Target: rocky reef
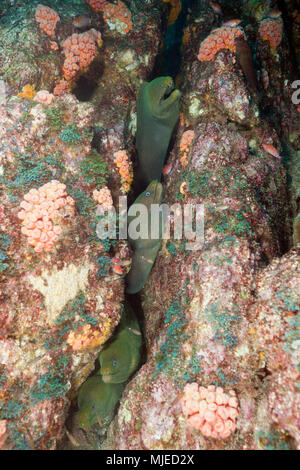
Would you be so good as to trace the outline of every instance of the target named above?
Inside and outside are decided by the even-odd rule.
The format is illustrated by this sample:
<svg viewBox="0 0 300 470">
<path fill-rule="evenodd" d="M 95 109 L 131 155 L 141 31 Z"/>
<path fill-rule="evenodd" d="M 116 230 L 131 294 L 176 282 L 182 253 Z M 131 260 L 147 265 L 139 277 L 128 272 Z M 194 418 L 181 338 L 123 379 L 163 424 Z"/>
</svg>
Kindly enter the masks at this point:
<svg viewBox="0 0 300 470">
<path fill-rule="evenodd" d="M 295 449 L 300 447 L 299 349 L 300 255 L 294 220 L 299 213 L 300 103 L 295 102 L 299 46 L 299 21 L 293 1 L 286 1 L 281 11 L 275 1 L 232 2 L 145 0 L 79 0 L 69 1 L 47 0 L 42 4 L 37 1 L 2 2 L 0 25 L 0 398 L 0 449 L 39 449 L 204 450 Z M 185 25 L 180 50 L 180 72 L 173 80 L 181 93 L 180 116 L 172 136 L 162 178 L 163 202 L 169 206 L 170 237 L 164 237 L 145 287 L 136 295 L 125 294 L 125 278 L 130 269 L 132 250 L 126 239 L 99 236 L 97 225 L 105 211 L 119 210 L 119 196 L 128 196 L 129 205 L 136 200 L 138 155 L 135 149 L 137 98 L 141 85 L 160 76 L 165 67 L 165 31 L 178 21 Z M 145 342 L 142 367 L 128 381 L 111 423 L 94 422 L 91 430 L 78 428 L 76 403 L 79 388 L 99 366 L 96 360 L 119 323 L 125 299 L 136 307 Z M 187 205 L 198 207 L 204 217 L 203 237 L 196 242 L 191 239 L 193 228 L 176 237 L 175 224 Z M 294 25 L 288 32 L 288 20 Z"/>
</svg>

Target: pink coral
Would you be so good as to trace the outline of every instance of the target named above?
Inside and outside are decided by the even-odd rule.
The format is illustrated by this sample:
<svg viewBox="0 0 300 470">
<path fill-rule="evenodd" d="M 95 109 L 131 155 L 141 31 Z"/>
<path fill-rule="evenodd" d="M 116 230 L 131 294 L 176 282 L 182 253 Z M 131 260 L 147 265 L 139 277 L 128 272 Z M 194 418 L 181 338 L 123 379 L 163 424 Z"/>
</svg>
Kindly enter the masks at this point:
<svg viewBox="0 0 300 470">
<path fill-rule="evenodd" d="M 53 91 L 53 94 L 56 96 L 60 96 L 70 91 L 70 86 L 68 81 L 64 80 L 60 80 L 56 85 Z"/>
<path fill-rule="evenodd" d="M 244 36 L 243 30 L 239 26 L 233 27 L 228 26 L 224 26 L 214 30 L 205 40 L 201 43 L 199 51 L 198 58 L 201 61 L 209 61 L 213 60 L 218 52 L 223 49 L 229 49 L 235 52 L 236 48 L 235 44 L 235 40 L 237 37 Z"/>
<path fill-rule="evenodd" d="M 55 11 L 48 7 L 43 5 L 39 4 L 36 9 L 35 18 L 39 25 L 40 29 L 46 33 L 46 34 L 52 38 L 56 37 L 55 36 L 55 31 L 57 22 L 61 20 L 59 16 Z"/>
<path fill-rule="evenodd" d="M 6 441 L 7 435 L 7 421 L 5 420 L 0 420 L 0 449 L 2 449 Z"/>
<path fill-rule="evenodd" d="M 34 100 L 35 101 L 48 105 L 51 104 L 54 98 L 54 95 L 50 93 L 46 90 L 41 90 L 35 95 Z"/>
<path fill-rule="evenodd" d="M 110 190 L 106 187 L 104 187 L 99 190 L 95 189 L 93 192 L 93 197 L 96 202 L 100 205 L 102 210 L 104 211 L 106 210 L 110 210 L 113 205 L 113 202 Z"/>
<path fill-rule="evenodd" d="M 106 6 L 107 2 L 106 0 L 86 0 L 87 4 L 96 12 L 104 11 L 103 10 L 105 6 Z"/>
<path fill-rule="evenodd" d="M 63 52 L 66 58 L 63 65 L 63 74 L 66 80 L 73 80 L 77 73 L 81 70 L 89 66 L 94 59 L 97 53 L 97 45 L 99 48 L 102 44 L 101 33 L 93 29 L 80 34 L 75 33 L 66 39 L 63 43 Z"/>
<path fill-rule="evenodd" d="M 212 385 L 205 387 L 200 386 L 196 383 L 186 384 L 184 391 L 184 395 L 181 402 L 183 414 L 188 417 L 187 421 L 189 425 L 201 431 L 204 436 L 219 439 L 225 439 L 236 430 L 236 418 L 239 412 L 238 401 L 234 390 L 230 390 L 228 394 L 225 393 L 222 387 L 216 387 Z"/>
<path fill-rule="evenodd" d="M 104 19 L 111 29 L 114 29 L 123 34 L 127 34 L 132 28 L 132 24 L 131 13 L 130 11 L 122 1 L 118 0 L 118 4 L 114 4 L 106 3 L 103 14 Z"/>
<path fill-rule="evenodd" d="M 276 49 L 277 47 L 280 43 L 282 38 L 283 28 L 283 22 L 280 16 L 277 18 L 267 18 L 263 20 L 260 24 L 259 30 L 259 34 L 263 40 L 267 40 L 271 43 L 270 44 L 273 49 Z"/>
<path fill-rule="evenodd" d="M 194 137 L 194 133 L 195 134 L 193 130 L 188 130 L 183 133 L 183 134 L 180 141 L 180 151 L 182 154 L 180 161 L 183 167 L 186 167 L 188 163 L 188 155 L 191 148 Z"/>
<path fill-rule="evenodd" d="M 131 163 L 128 161 L 128 157 L 126 152 L 125 150 L 121 150 L 114 153 L 114 161 L 117 166 L 122 180 L 123 186 L 123 187 L 126 192 L 129 191 L 133 178 Z"/>
<path fill-rule="evenodd" d="M 58 44 L 54 41 L 50 41 L 50 49 L 55 51 L 58 50 Z"/>
<path fill-rule="evenodd" d="M 54 225 L 54 221 L 59 215 L 59 210 L 65 207 L 73 212 L 74 201 L 65 191 L 66 185 L 56 180 L 52 181 L 42 186 L 38 189 L 31 189 L 28 193 L 24 195 L 24 199 L 20 205 L 21 210 L 18 214 L 18 218 L 22 221 L 22 227 L 21 232 L 28 237 L 28 243 L 33 246 L 36 252 L 46 251 L 50 251 L 58 240 L 59 234 L 63 231 L 59 225 Z"/>
<path fill-rule="evenodd" d="M 110 333 L 110 320 L 108 320 L 102 324 L 100 329 L 92 329 L 91 324 L 86 324 L 80 327 L 75 331 L 71 331 L 69 334 L 66 342 L 71 346 L 74 351 L 92 349 L 106 342 Z"/>
<path fill-rule="evenodd" d="M 76 332 L 72 331 L 69 334 L 67 340 L 67 344 L 71 345 L 73 350 L 79 350 L 91 348 L 99 345 L 99 341 L 101 337 L 101 332 L 97 330 L 93 331 L 90 324 L 85 325 Z"/>
</svg>

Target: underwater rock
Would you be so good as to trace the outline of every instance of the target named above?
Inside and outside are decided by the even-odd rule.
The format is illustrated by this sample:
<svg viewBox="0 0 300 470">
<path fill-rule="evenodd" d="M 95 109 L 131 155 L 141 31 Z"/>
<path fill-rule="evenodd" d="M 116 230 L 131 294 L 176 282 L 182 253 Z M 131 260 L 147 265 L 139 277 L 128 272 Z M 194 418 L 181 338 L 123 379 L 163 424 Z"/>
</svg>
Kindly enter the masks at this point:
<svg viewBox="0 0 300 470">
<path fill-rule="evenodd" d="M 147 361 L 128 385 L 122 397 L 117 415 L 110 427 L 105 449 L 174 449 L 178 450 L 227 449 L 257 449 L 268 445 L 267 439 L 259 439 L 260 434 L 271 435 L 278 424 L 278 435 L 288 435 L 287 446 L 293 448 L 295 433 L 294 424 L 290 426 L 267 409 L 266 403 L 273 398 L 268 392 L 269 375 L 261 372 L 261 354 L 253 340 L 255 325 L 249 322 L 259 286 L 257 278 L 268 263 L 283 253 L 291 237 L 290 207 L 284 166 L 277 158 L 265 152 L 261 146 L 264 142 L 277 148 L 280 155 L 279 137 L 271 123 L 259 113 L 258 107 L 250 98 L 234 55 L 233 51 L 220 51 L 212 63 L 203 63 L 196 59 L 196 53 L 206 31 L 205 11 L 200 23 L 198 13 L 188 26 L 190 33 L 183 52 L 182 75 L 183 108 L 175 142 L 169 157 L 170 171 L 164 178 L 164 202 L 174 208 L 168 219 L 172 227 L 185 204 L 203 204 L 204 220 L 204 235 L 193 248 L 185 234 L 164 240 L 149 279 L 141 295 L 145 319 L 147 350 Z M 208 437 L 210 429 L 190 425 L 182 410 L 182 391 L 186 384 L 195 382 L 204 389 L 215 393 L 215 387 L 236 398 L 239 408 L 236 418 L 236 430 L 222 439 L 218 433 L 215 437 Z M 188 131 L 192 132 L 192 138 L 187 146 L 181 145 L 182 136 Z M 292 270 L 290 276 L 297 282 L 297 273 Z M 261 329 L 259 341 L 263 341 L 264 333 Z M 223 423 L 217 422 L 217 429 L 221 430 Z M 208 409 L 207 424 L 212 417 Z M 271 325 L 271 332 L 275 332 L 276 325 Z M 275 345 L 276 350 L 281 350 L 281 344 Z M 215 394 L 210 401 L 214 406 Z"/>
<path fill-rule="evenodd" d="M 153 66 L 162 34 L 160 2 L 154 0 L 148 13 L 137 1 L 133 16 L 135 37 L 123 35 L 105 25 L 103 55 L 91 64 L 86 75 L 81 77 L 72 89 L 74 94 L 66 93 L 51 99 L 51 103 L 41 103 L 31 99 L 41 89 L 50 93 L 61 73 L 61 61 L 54 59 L 61 51 L 50 49 L 49 38 L 40 29 L 34 18 L 35 8 L 27 4 L 17 8 L 16 21 L 22 15 L 20 40 L 27 35 L 28 39 L 21 48 L 14 35 L 5 50 L 7 66 L 0 60 L 7 88 L 5 102 L 0 104 L 1 134 L 0 155 L 1 201 L 0 220 L 0 271 L 1 293 L 0 385 L 2 398 L 0 420 L 6 421 L 7 435 L 5 446 L 20 449 L 54 449 L 64 436 L 64 426 L 71 400 L 75 399 L 77 390 L 94 368 L 94 363 L 102 347 L 114 330 L 120 319 L 121 303 L 124 299 L 124 279 L 113 263 L 117 258 L 119 266 L 129 266 L 130 251 L 126 241 L 104 238 L 100 240 L 96 231 L 98 219 L 95 195 L 108 190 L 114 204 L 129 188 L 124 189 L 118 167 L 114 161 L 114 153 L 127 149 L 128 153 L 133 149 L 134 129 L 134 108 L 138 86 L 149 74 Z M 56 9 L 61 19 L 54 32 L 63 40 L 74 32 L 72 22 L 75 16 L 92 12 L 85 5 L 66 10 L 65 5 Z M 7 29 L 13 24 L 10 14 L 4 19 Z M 18 72 L 21 53 L 24 73 Z M 48 1 L 47 5 L 55 10 L 57 2 Z M 14 58 L 16 71 L 9 78 L 6 71 L 13 72 Z M 31 86 L 22 94 L 22 89 L 27 83 Z M 32 56 L 37 65 L 30 67 Z M 35 39 L 30 47 L 31 34 Z M 41 49 L 34 47 L 39 42 Z"/>
<path fill-rule="evenodd" d="M 289 253 L 274 261 L 258 275 L 256 282 L 256 301 L 251 311 L 250 319 L 252 331 L 252 342 L 254 350 L 258 352 L 260 359 L 258 368 L 262 378 L 267 377 L 266 389 L 268 412 L 273 422 L 277 425 L 277 429 L 280 429 L 295 440 L 297 449 L 300 449 L 300 433 L 299 426 L 300 404 L 299 384 L 300 376 L 299 370 L 300 360 L 300 334 L 299 330 L 300 320 L 299 306 L 300 300 L 300 256 L 299 249 L 292 249 Z"/>
</svg>

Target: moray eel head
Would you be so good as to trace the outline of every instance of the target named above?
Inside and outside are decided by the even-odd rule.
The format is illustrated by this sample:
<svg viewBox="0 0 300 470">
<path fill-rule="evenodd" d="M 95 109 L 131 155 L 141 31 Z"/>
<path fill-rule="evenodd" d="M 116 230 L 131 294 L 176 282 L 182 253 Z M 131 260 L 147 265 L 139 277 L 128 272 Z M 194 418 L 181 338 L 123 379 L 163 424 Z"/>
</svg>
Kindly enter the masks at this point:
<svg viewBox="0 0 300 470">
<path fill-rule="evenodd" d="M 139 237 L 135 240 L 132 240 L 130 236 L 130 230 L 128 234 L 131 246 L 134 248 L 145 248 L 150 246 L 154 243 L 151 239 L 151 206 L 154 204 L 161 204 L 163 192 L 163 188 L 161 183 L 154 179 L 147 187 L 138 197 L 133 204 L 130 209 L 128 213 L 128 224 L 130 224 L 135 218 L 139 216 L 140 212 L 138 209 L 137 215 L 131 216 L 131 208 L 134 208 L 135 205 L 138 204 L 145 206 L 147 210 L 148 218 L 148 238 Z"/>
<path fill-rule="evenodd" d="M 125 345 L 123 349 L 122 346 L 121 341 L 116 342 L 112 342 L 108 348 L 102 351 L 99 357 L 100 363 L 100 367 L 102 378 L 105 383 L 120 383 L 125 382 L 128 378 L 128 371 L 130 366 L 131 360 L 131 353 L 127 349 Z"/>
<path fill-rule="evenodd" d="M 174 126 L 178 118 L 179 112 L 181 94 L 180 90 L 174 89 L 174 83 L 171 77 L 159 77 L 146 84 L 147 88 L 145 90 L 148 96 L 148 103 L 151 103 L 152 112 L 153 116 L 157 117 L 161 121 L 167 120 L 168 125 Z M 174 124 L 169 122 L 174 120 Z"/>
<path fill-rule="evenodd" d="M 96 424 L 100 425 L 111 419 L 115 407 L 120 398 L 123 390 L 123 384 L 113 385 L 105 384 L 101 376 L 97 374 L 90 378 L 80 387 L 78 397 L 78 426 L 81 428 L 86 429 Z"/>
</svg>

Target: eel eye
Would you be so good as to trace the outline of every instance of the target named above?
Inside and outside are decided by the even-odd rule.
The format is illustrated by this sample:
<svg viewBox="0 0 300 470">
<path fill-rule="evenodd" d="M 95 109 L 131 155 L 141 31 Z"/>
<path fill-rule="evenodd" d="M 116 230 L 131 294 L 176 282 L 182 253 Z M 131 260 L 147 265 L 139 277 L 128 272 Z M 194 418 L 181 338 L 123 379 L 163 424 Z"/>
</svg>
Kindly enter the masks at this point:
<svg viewBox="0 0 300 470">
<path fill-rule="evenodd" d="M 115 360 L 114 359 L 112 363 L 115 368 L 118 364 L 119 363 Z"/>
<path fill-rule="evenodd" d="M 95 410 L 95 406 L 96 405 L 92 404 L 92 410 Z"/>
<path fill-rule="evenodd" d="M 145 194 L 146 197 L 149 197 L 150 196 L 150 192 L 148 190 Z"/>
</svg>

